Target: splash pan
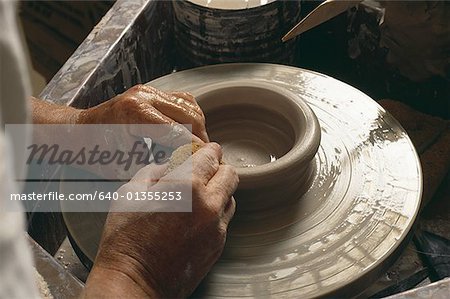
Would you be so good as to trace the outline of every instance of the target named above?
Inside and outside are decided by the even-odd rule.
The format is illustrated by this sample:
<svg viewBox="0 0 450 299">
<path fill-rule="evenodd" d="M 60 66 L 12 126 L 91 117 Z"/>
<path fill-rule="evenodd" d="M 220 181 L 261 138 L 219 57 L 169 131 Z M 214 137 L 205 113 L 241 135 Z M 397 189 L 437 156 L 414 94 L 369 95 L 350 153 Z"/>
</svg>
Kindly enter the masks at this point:
<svg viewBox="0 0 450 299">
<path fill-rule="evenodd" d="M 286 195 L 282 191 L 272 199 L 277 204 L 269 209 L 239 211 L 232 222 L 225 250 L 221 258 L 196 291 L 193 297 L 259 297 L 304 298 L 322 296 L 354 296 L 370 284 L 392 263 L 408 240 L 410 231 L 419 209 L 422 187 L 422 177 L 418 157 L 409 138 L 397 121 L 366 95 L 346 84 L 321 74 L 287 66 L 264 64 L 230 64 L 206 67 L 175 73 L 148 83 L 162 90 L 184 90 L 198 96 L 204 88 L 225 82 L 249 80 L 293 93 L 309 105 L 317 117 L 321 130 L 321 142 L 313 162 L 315 170 L 307 192 L 292 201 L 282 200 Z M 91 260 L 95 256 L 100 229 L 87 233 L 85 228 L 88 221 L 93 226 L 101 227 L 102 219 L 100 215 L 91 217 L 80 213 L 64 215 L 68 229 L 77 247 Z"/>
</svg>

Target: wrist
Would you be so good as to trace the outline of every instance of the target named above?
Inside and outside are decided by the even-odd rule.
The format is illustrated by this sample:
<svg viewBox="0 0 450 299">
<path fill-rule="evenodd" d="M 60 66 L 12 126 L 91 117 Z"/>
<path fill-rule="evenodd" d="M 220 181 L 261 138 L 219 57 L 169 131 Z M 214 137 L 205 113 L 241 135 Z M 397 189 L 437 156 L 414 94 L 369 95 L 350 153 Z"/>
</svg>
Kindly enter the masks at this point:
<svg viewBox="0 0 450 299">
<path fill-rule="evenodd" d="M 75 123 L 76 124 L 90 124 L 94 123 L 92 120 L 91 113 L 92 115 L 92 108 L 89 108 L 81 110 L 80 109 L 79 113 L 76 118 Z"/>
<path fill-rule="evenodd" d="M 114 245 L 108 244 L 111 240 L 106 239 L 102 240 L 95 262 L 95 268 L 99 269 L 103 272 L 109 271 L 119 273 L 133 281 L 142 290 L 149 296 L 158 298 L 162 297 L 166 297 L 167 293 L 162 289 L 160 284 L 156 281 L 161 281 L 156 275 L 161 272 L 161 269 L 155 269 L 151 263 L 145 261 L 145 257 L 138 253 L 140 250 L 134 250 L 128 246 L 131 242 L 124 240 L 119 244 L 114 241 Z M 150 256 L 154 256 L 151 251 L 147 252 Z M 126 252 L 130 249 L 130 253 Z"/>
<path fill-rule="evenodd" d="M 143 282 L 143 278 L 139 277 L 135 275 L 111 268 L 96 265 L 92 270 L 86 283 L 86 286 L 83 298 L 115 297 L 119 298 L 123 297 L 130 298 L 163 298 L 160 294 L 147 284 Z"/>
<path fill-rule="evenodd" d="M 68 106 L 54 104 L 46 101 L 35 99 L 37 98 L 31 97 L 32 107 L 32 115 L 34 124 L 76 124 L 80 114 L 83 110 Z"/>
<path fill-rule="evenodd" d="M 119 99 L 115 98 L 102 103 L 96 106 L 91 107 L 86 109 L 82 109 L 77 117 L 77 124 L 109 124 L 112 119 L 113 121 L 118 111 L 123 111 L 120 107 L 117 109 L 117 103 L 121 104 L 120 103 Z"/>
<path fill-rule="evenodd" d="M 83 110 L 71 107 L 67 107 L 67 109 L 63 112 L 62 113 L 62 118 L 63 116 L 61 123 L 75 124 L 79 124 L 78 120 Z"/>
</svg>

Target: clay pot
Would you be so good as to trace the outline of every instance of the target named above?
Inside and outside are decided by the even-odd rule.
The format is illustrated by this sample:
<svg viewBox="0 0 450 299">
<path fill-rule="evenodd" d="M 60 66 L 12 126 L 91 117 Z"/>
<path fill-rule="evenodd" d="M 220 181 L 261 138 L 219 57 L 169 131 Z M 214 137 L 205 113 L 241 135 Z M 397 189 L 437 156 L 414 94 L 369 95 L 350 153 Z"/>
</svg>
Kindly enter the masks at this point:
<svg viewBox="0 0 450 299">
<path fill-rule="evenodd" d="M 235 197 L 239 202 L 239 209 L 244 210 L 265 208 L 280 204 L 284 200 L 296 200 L 309 188 L 314 172 L 314 166 L 313 159 L 318 149 L 320 141 L 320 127 L 316 116 L 307 104 L 297 95 L 289 91 L 267 83 L 244 82 L 240 81 L 213 85 L 202 89 L 196 93 L 198 102 L 205 114 L 208 132 L 211 140 L 222 144 L 224 155 L 223 159 L 225 163 L 235 166 L 240 179 L 240 183 Z"/>
</svg>

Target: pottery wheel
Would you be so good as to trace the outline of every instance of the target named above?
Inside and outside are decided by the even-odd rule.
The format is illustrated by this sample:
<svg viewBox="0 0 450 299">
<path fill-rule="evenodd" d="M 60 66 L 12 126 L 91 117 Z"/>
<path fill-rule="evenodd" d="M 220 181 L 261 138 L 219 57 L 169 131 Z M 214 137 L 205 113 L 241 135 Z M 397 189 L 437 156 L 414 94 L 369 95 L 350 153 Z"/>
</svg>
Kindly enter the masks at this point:
<svg viewBox="0 0 450 299">
<path fill-rule="evenodd" d="M 195 293 L 195 297 L 263 297 L 302 298 L 329 295 L 355 295 L 371 284 L 392 263 L 408 240 L 408 236 L 419 209 L 422 189 L 422 177 L 418 157 L 409 138 L 397 121 L 373 100 L 353 87 L 322 74 L 287 66 L 264 64 L 230 64 L 211 66 L 174 73 L 150 82 L 152 86 L 166 91 L 177 90 L 186 91 L 196 95 L 196 90 L 228 81 L 254 80 L 287 89 L 297 94 L 308 103 L 318 117 L 322 132 L 321 145 L 315 158 L 316 172 L 311 187 L 298 201 L 283 202 L 282 195 L 272 200 L 281 202 L 277 208 L 265 210 L 239 213 L 239 199 L 237 198 L 237 213 L 232 222 L 223 255 Z M 65 217 L 70 234 L 82 251 L 91 259 L 98 246 L 80 225 L 85 227 L 88 222 L 99 222 L 95 216 L 83 221 L 81 212 L 71 217 Z"/>
</svg>

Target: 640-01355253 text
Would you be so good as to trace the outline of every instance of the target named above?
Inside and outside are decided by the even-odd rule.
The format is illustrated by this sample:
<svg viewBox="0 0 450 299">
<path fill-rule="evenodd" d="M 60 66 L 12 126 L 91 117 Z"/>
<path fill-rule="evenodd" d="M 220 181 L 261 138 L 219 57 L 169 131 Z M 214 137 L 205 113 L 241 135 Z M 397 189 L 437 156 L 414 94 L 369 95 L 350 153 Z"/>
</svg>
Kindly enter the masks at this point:
<svg viewBox="0 0 450 299">
<path fill-rule="evenodd" d="M 11 193 L 10 198 L 11 201 L 80 201 L 90 201 L 97 200 L 104 201 L 119 200 L 119 199 L 131 201 L 146 201 L 144 200 L 153 201 L 181 201 L 183 198 L 183 192 L 179 191 L 138 191 L 121 193 L 123 192 L 102 192 L 96 191 L 92 193 L 74 193 L 66 194 L 54 191 L 43 193 L 38 193 L 34 192 L 28 193 Z"/>
</svg>

